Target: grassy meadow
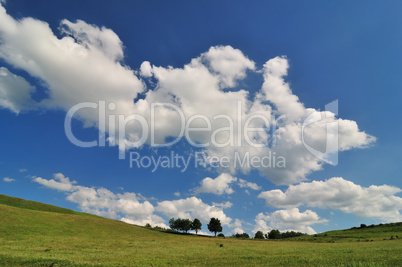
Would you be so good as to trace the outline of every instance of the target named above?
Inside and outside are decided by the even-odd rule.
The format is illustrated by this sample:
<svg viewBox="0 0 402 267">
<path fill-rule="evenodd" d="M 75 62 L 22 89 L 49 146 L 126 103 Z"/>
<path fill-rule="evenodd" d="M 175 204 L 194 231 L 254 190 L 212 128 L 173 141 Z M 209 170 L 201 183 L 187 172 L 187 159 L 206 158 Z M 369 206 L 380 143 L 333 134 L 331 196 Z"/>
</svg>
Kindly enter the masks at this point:
<svg viewBox="0 0 402 267">
<path fill-rule="evenodd" d="M 402 224 L 386 225 L 378 227 L 336 231 L 284 240 L 244 240 L 232 238 L 219 238 L 188 235 L 171 234 L 160 231 L 132 225 L 117 221 L 77 212 L 53 206 L 0 195 L 0 266 L 160 266 L 169 265 L 192 266 L 253 266 L 258 265 L 281 266 L 303 265 L 324 266 L 402 266 Z"/>
</svg>

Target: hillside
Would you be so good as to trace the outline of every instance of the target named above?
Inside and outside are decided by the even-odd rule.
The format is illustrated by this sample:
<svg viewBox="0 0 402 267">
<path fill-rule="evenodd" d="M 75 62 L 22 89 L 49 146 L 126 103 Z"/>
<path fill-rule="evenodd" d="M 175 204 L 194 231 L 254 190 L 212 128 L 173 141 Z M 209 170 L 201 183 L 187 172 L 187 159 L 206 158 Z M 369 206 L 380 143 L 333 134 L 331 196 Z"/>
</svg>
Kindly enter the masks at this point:
<svg viewBox="0 0 402 267">
<path fill-rule="evenodd" d="M 330 231 L 318 234 L 294 238 L 293 240 L 303 241 L 320 242 L 369 242 L 385 240 L 389 240 L 402 239 L 402 222 L 397 223 L 391 223 L 387 224 L 373 225 L 366 227 L 354 227 L 350 229 Z"/>
<path fill-rule="evenodd" d="M 343 236 L 353 235 L 348 242 L 324 241 L 324 238 L 334 238 L 343 231 L 334 231 L 315 236 L 306 236 L 306 240 L 292 241 L 271 241 L 239 240 L 231 238 L 219 238 L 179 235 L 174 235 L 99 217 L 36 202 L 13 198 L 0 195 L 0 266 L 112 266 L 189 265 L 195 266 L 206 265 L 277 265 L 281 266 L 298 265 L 323 265 L 327 266 L 372 265 L 396 266 L 402 264 L 402 258 L 400 254 L 402 247 L 401 239 L 389 240 L 391 235 L 401 232 L 400 226 L 385 233 L 378 228 L 375 232 L 370 233 L 371 242 L 357 242 L 356 236 L 364 234 L 363 229 L 345 230 Z M 317 243 L 318 238 L 323 238 L 323 243 Z M 389 238 L 384 240 L 384 235 Z"/>
</svg>

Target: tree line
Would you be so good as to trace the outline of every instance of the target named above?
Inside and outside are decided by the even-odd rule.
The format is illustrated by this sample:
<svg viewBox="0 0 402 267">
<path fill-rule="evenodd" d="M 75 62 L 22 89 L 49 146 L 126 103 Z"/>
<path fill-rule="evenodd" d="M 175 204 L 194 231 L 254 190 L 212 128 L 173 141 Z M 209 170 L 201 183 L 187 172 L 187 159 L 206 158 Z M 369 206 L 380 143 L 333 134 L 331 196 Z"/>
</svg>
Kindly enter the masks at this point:
<svg viewBox="0 0 402 267">
<path fill-rule="evenodd" d="M 178 232 L 187 233 L 191 230 L 196 232 L 198 235 L 198 231 L 202 230 L 202 224 L 200 220 L 196 217 L 192 222 L 190 219 L 174 218 L 169 219 L 169 226 L 171 230 Z M 281 233 L 278 229 L 273 229 L 265 234 L 261 231 L 257 231 L 255 234 L 254 239 L 284 239 L 294 237 L 302 236 L 307 234 L 299 232 L 291 231 L 283 232 Z M 211 218 L 209 223 L 207 225 L 208 230 L 216 236 L 220 233 L 218 236 L 223 237 L 222 230 L 222 226 L 220 220 L 217 218 Z M 237 233 L 232 235 L 233 238 L 237 238 L 248 239 L 250 238 L 249 234 L 245 233 Z"/>
<path fill-rule="evenodd" d="M 307 234 L 299 232 L 292 231 L 282 232 L 282 234 L 279 230 L 275 229 L 274 229 L 272 230 L 265 234 L 264 235 L 262 231 L 257 231 L 255 234 L 254 238 L 257 239 L 284 239 L 288 238 L 302 236 Z"/>
<path fill-rule="evenodd" d="M 180 218 L 176 219 L 172 217 L 169 221 L 169 226 L 172 230 L 180 232 L 186 233 L 190 230 L 191 230 L 195 231 L 198 235 L 198 231 L 203 229 L 202 228 L 202 224 L 200 220 L 196 218 L 192 221 L 189 219 L 184 219 Z M 209 231 L 215 234 L 215 237 L 218 233 L 222 232 L 222 228 L 220 220 L 216 218 L 211 218 L 209 223 L 207 226 Z"/>
</svg>

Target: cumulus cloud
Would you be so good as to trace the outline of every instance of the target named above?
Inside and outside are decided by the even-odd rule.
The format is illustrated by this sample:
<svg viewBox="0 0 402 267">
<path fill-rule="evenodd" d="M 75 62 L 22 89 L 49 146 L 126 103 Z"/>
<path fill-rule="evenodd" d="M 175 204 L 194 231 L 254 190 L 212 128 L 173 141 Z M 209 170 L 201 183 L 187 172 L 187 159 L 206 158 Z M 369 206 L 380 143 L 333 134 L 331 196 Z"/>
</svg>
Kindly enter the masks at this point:
<svg viewBox="0 0 402 267">
<path fill-rule="evenodd" d="M 16 180 L 8 177 L 4 177 L 3 180 L 5 182 L 13 182 Z"/>
<path fill-rule="evenodd" d="M 29 84 L 24 78 L 19 76 L 12 73 L 5 67 L 0 67 L 0 106 L 9 109 L 17 114 L 24 110 L 28 110 L 35 107 L 35 103 L 31 98 L 31 93 L 35 92 L 35 87 Z"/>
<path fill-rule="evenodd" d="M 231 208 L 233 205 L 233 203 L 229 201 L 227 201 L 223 203 L 217 203 L 213 202 L 213 206 L 219 207 L 223 209 L 227 208 Z"/>
<path fill-rule="evenodd" d="M 232 228 L 232 229 L 228 234 L 232 233 L 233 234 L 239 233 L 240 234 L 246 232 L 243 230 L 243 226 L 241 220 L 237 219 L 236 219 L 228 226 Z"/>
<path fill-rule="evenodd" d="M 402 191 L 400 188 L 386 185 L 378 186 L 374 185 L 367 187 L 363 187 L 340 177 L 336 177 L 325 181 L 320 181 L 304 182 L 297 185 L 290 185 L 288 189 L 284 192 L 280 190 L 273 190 L 260 193 L 259 198 L 265 199 L 267 206 L 282 208 L 298 207 L 304 205 L 309 207 L 328 208 L 340 210 L 346 213 L 354 214 L 364 218 L 376 218 L 391 221 L 400 221 L 402 218 L 400 211 L 402 208 L 402 198 L 395 195 Z"/>
<path fill-rule="evenodd" d="M 192 220 L 196 218 L 200 219 L 204 224 L 209 223 L 210 218 L 214 217 L 219 219 L 223 225 L 229 226 L 232 221 L 230 217 L 226 216 L 221 207 L 219 207 L 212 205 L 212 206 L 205 203 L 200 199 L 196 197 L 192 197 L 184 199 L 169 201 L 164 201 L 157 203 L 156 210 L 162 213 L 170 218 L 187 218 Z"/>
<path fill-rule="evenodd" d="M 71 191 L 75 188 L 74 185 L 78 182 L 74 181 L 70 181 L 69 177 L 65 177 L 63 174 L 59 173 L 55 174 L 54 175 L 54 179 L 47 180 L 40 177 L 32 177 L 33 181 L 38 183 L 46 187 L 54 189 L 61 191 Z"/>
<path fill-rule="evenodd" d="M 214 46 L 180 68 L 156 66 L 147 61 L 141 64 L 139 72 L 135 72 L 121 63 L 124 56 L 122 40 L 110 29 L 89 24 L 80 20 L 73 22 L 62 19 L 60 27 L 63 37 L 59 38 L 53 33 L 47 23 L 33 18 L 15 19 L 7 14 L 4 7 L 0 5 L 0 57 L 15 68 L 24 70 L 30 75 L 41 80 L 48 90 L 48 97 L 36 104 L 43 108 L 58 108 L 66 110 L 79 103 L 106 101 L 105 117 L 123 115 L 125 124 L 125 135 L 115 122 L 97 120 L 100 107 L 80 109 L 73 116 L 84 121 L 86 126 L 97 126 L 100 131 L 109 135 L 110 145 L 118 144 L 121 151 L 133 147 L 140 147 L 145 144 L 152 145 L 166 145 L 172 138 L 181 137 L 186 139 L 190 145 L 198 147 L 210 158 L 217 158 L 220 164 L 218 171 L 222 173 L 249 173 L 254 168 L 276 184 L 293 184 L 304 180 L 309 173 L 321 169 L 325 160 L 312 154 L 305 146 L 304 139 L 313 147 L 322 147 L 326 142 L 340 144 L 331 147 L 326 153 L 365 147 L 375 141 L 373 137 L 360 130 L 356 122 L 336 118 L 335 113 L 305 107 L 298 97 L 292 93 L 289 83 L 285 82 L 289 66 L 287 57 L 278 57 L 268 60 L 261 70 L 257 70 L 255 63 L 239 50 L 229 46 Z M 11 90 L 9 86 L 0 89 L 0 105 L 18 113 L 29 100 L 29 96 L 33 89 L 29 84 L 7 72 L 8 79 L 13 83 L 20 83 L 20 89 Z M 236 88 L 240 80 L 247 77 L 248 72 L 262 73 L 263 83 L 259 91 L 252 95 L 248 91 Z M 321 118 L 318 123 L 303 124 L 312 116 Z M 128 116 L 135 114 L 149 124 L 144 125 Z M 149 79 L 151 88 L 147 88 L 136 73 L 144 79 Z M 325 126 L 336 124 L 339 131 L 335 132 Z M 154 103 L 167 103 L 151 109 Z M 243 132 L 246 123 L 250 131 Z M 263 159 L 262 163 L 256 163 L 255 159 Z M 137 99 L 139 92 L 145 96 Z M 183 127 L 192 130 L 184 131 Z"/>
<path fill-rule="evenodd" d="M 122 44 L 119 38 L 112 30 L 91 25 L 79 20 L 75 23 L 67 20 L 62 20 L 60 27 L 63 37 L 59 39 L 52 31 L 47 23 L 33 18 L 24 18 L 16 20 L 7 14 L 4 7 L 0 5 L 0 57 L 15 68 L 24 70 L 34 77 L 43 81 L 48 88 L 48 97 L 40 102 L 40 106 L 51 108 L 60 108 L 68 110 L 76 104 L 87 101 L 97 103 L 101 100 L 115 103 L 118 107 L 110 114 L 127 114 L 132 105 L 132 101 L 144 88 L 142 83 L 130 68 L 119 63 L 123 56 Z M 17 111 L 23 101 L 33 89 L 19 78 L 22 89 L 15 90 L 14 95 L 18 93 L 23 96 L 21 100 L 17 101 L 8 94 L 7 101 L 12 103 L 7 104 Z M 85 109 L 85 113 L 78 111 L 75 115 L 83 120 L 89 125 L 98 125 L 98 110 Z"/>
<path fill-rule="evenodd" d="M 77 185 L 77 181 L 72 181 L 67 177 L 60 173 L 54 175 L 54 179 L 47 180 L 40 177 L 33 177 L 32 180 L 46 187 L 65 192 L 68 200 L 79 205 L 80 209 L 85 212 L 114 219 L 119 219 L 125 222 L 134 224 L 143 225 L 149 223 L 154 226 L 167 227 L 162 218 L 157 215 L 153 214 L 155 210 L 154 206 L 148 201 L 147 201 L 139 194 L 127 192 L 120 194 L 116 194 L 105 188 L 96 188 Z"/>
<path fill-rule="evenodd" d="M 138 193 L 125 192 L 116 194 L 105 188 L 97 188 L 78 185 L 76 181 L 74 181 L 60 173 L 54 175 L 54 179 L 47 180 L 40 177 L 32 177 L 33 181 L 48 188 L 55 189 L 66 193 L 67 200 L 77 204 L 82 211 L 97 215 L 120 220 L 130 224 L 145 225 L 148 223 L 153 226 L 168 227 L 165 223 L 165 220 L 156 213 L 162 214 L 168 217 L 183 218 L 187 218 L 191 219 L 198 218 L 205 224 L 213 217 L 220 219 L 222 224 L 230 227 L 239 225 L 224 213 L 223 209 L 232 207 L 232 202 L 221 203 L 210 205 L 203 202 L 200 198 L 194 197 L 183 199 L 168 201 L 161 201 L 155 206 Z"/>
<path fill-rule="evenodd" d="M 202 54 L 200 60 L 203 61 L 205 60 L 206 64 L 213 72 L 218 74 L 219 80 L 220 80 L 221 88 L 230 88 L 236 86 L 236 81 L 242 79 L 246 77 L 246 70 L 255 70 L 255 63 L 244 56 L 242 52 L 229 46 L 219 46 L 215 47 L 211 47 L 207 53 Z"/>
<path fill-rule="evenodd" d="M 208 177 L 203 179 L 200 183 L 200 187 L 199 187 L 195 189 L 195 193 L 210 193 L 218 195 L 226 194 L 230 194 L 234 193 L 234 191 L 230 186 L 230 184 L 237 181 L 237 177 L 232 177 L 231 175 L 226 173 L 223 173 L 214 179 Z"/>
<path fill-rule="evenodd" d="M 315 230 L 310 226 L 314 224 L 326 223 L 328 221 L 326 219 L 322 219 L 314 212 L 310 210 L 307 210 L 301 213 L 298 208 L 292 208 L 290 209 L 282 210 L 278 210 L 269 214 L 259 213 L 255 219 L 255 223 L 254 232 L 260 231 L 267 232 L 273 229 L 277 229 L 281 231 L 294 231 L 301 232 L 309 234 L 316 234 Z"/>
<path fill-rule="evenodd" d="M 239 179 L 238 185 L 242 188 L 249 188 L 255 190 L 261 190 L 261 187 L 256 184 L 257 183 L 247 182 L 247 181 L 243 179 Z"/>
</svg>

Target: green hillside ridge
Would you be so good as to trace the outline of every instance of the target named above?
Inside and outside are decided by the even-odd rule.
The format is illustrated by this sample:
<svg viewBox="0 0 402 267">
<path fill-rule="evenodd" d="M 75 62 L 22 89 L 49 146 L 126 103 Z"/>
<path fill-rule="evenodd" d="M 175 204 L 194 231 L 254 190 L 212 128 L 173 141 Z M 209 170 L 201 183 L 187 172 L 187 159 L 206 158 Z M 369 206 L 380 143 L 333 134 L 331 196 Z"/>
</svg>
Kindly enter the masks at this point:
<svg viewBox="0 0 402 267">
<path fill-rule="evenodd" d="M 34 201 L 30 201 L 23 199 L 14 197 L 6 196 L 7 195 L 0 194 L 0 204 L 21 208 L 40 211 L 53 212 L 67 214 L 73 214 L 90 215 L 88 214 L 79 212 L 68 209 L 63 208 L 56 206 Z"/>
<path fill-rule="evenodd" d="M 241 266 L 270 265 L 280 266 L 303 265 L 342 266 L 402 266 L 402 238 L 396 239 L 396 235 L 402 237 L 402 224 L 386 225 L 370 228 L 334 231 L 282 241 L 239 240 L 234 238 L 218 238 L 189 235 L 175 235 L 96 216 L 86 214 L 41 203 L 0 195 L 0 266 L 150 266 L 173 265 L 208 266 L 221 265 Z M 202 231 L 206 231 L 205 224 Z"/>
</svg>

